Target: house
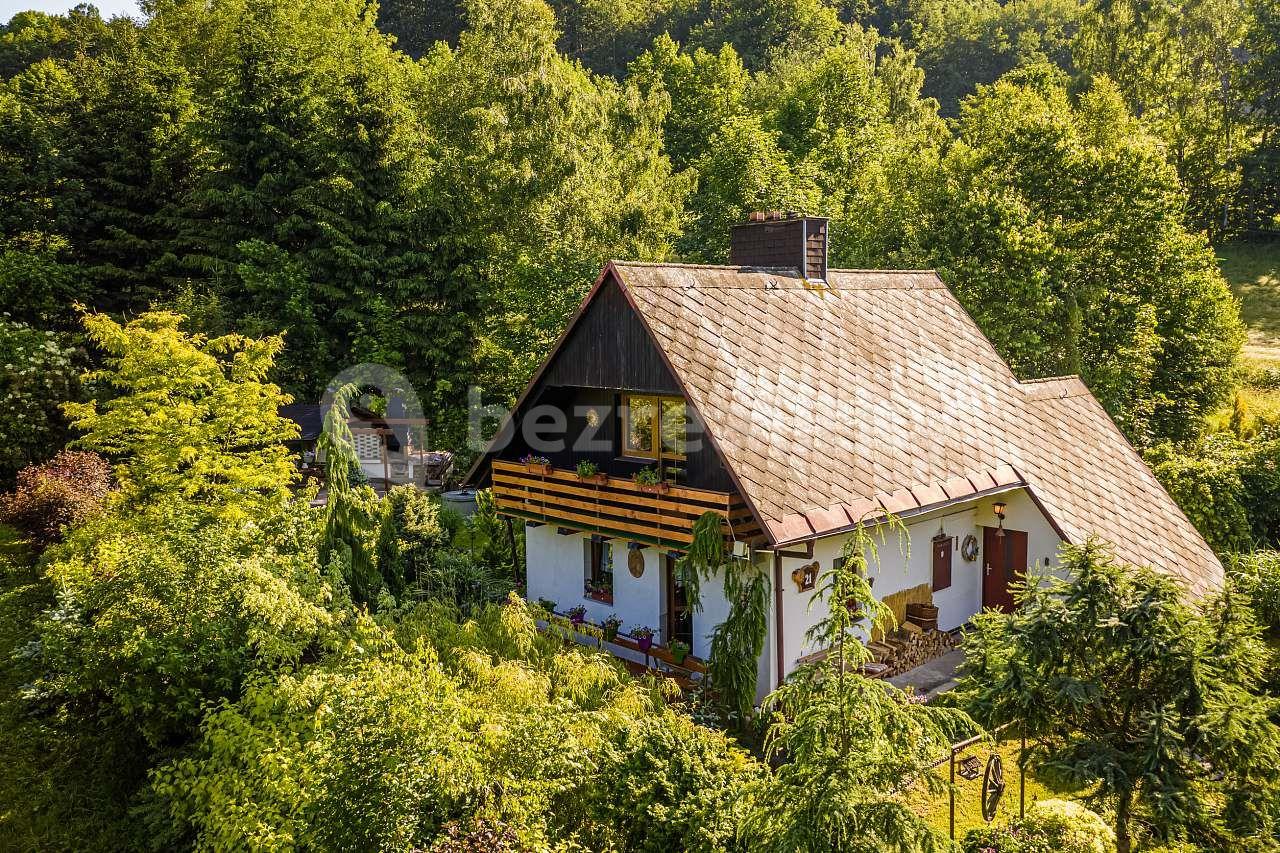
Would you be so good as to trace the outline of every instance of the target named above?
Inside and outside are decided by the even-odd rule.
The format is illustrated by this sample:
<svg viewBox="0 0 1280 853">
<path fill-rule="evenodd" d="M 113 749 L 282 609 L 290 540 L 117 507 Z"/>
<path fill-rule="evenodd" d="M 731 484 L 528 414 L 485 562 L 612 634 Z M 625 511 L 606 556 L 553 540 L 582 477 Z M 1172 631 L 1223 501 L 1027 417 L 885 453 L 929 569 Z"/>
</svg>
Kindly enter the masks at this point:
<svg viewBox="0 0 1280 853">
<path fill-rule="evenodd" d="M 709 654 L 710 632 L 729 612 L 718 582 L 702 585 L 702 611 L 691 613 L 672 568 L 698 515 L 711 508 L 725 515 L 735 546 L 771 566 L 774 597 L 766 649 L 759 662 L 761 691 L 767 691 L 812 652 L 804 636 L 820 615 L 809 607 L 815 574 L 837 559 L 855 524 L 890 512 L 906 524 L 909 547 L 903 554 L 890 539 L 873 570 L 873 591 L 900 611 L 905 601 L 932 603 L 942 630 L 961 626 L 983 607 L 1011 608 L 1010 582 L 1026 571 L 1054 571 L 1060 544 L 1097 536 L 1112 543 L 1119 558 L 1176 575 L 1194 597 L 1221 586 L 1224 571 L 1217 558 L 1078 377 L 1019 381 L 944 283 L 931 271 L 827 270 L 827 221 L 813 217 L 756 218 L 733 229 L 730 266 L 610 262 L 467 481 L 491 485 L 500 511 L 526 524 L 527 597 L 551 599 L 561 611 L 582 603 L 593 622 L 615 612 L 628 625 L 652 626 L 661 644 L 684 639 L 699 657 Z M 653 495 L 631 479 L 642 467 L 662 471 L 666 493 Z M 608 476 L 585 482 L 574 470 L 584 460 Z"/>
<path fill-rule="evenodd" d="M 390 414 L 382 415 L 357 405 L 352 406 L 348 423 L 361 471 L 369 481 L 384 490 L 395 485 L 412 483 L 423 489 L 442 489 L 453 473 L 453 455 L 447 451 L 428 451 L 414 447 L 414 428 L 424 423 L 423 419 L 406 417 L 402 400 L 392 396 L 388 403 Z M 308 473 L 318 475 L 323 452 L 318 448 L 329 401 L 323 404 L 294 403 L 282 406 L 277 410 L 281 417 L 294 421 L 299 427 L 299 439 L 285 443 L 297 458 L 300 469 Z"/>
</svg>

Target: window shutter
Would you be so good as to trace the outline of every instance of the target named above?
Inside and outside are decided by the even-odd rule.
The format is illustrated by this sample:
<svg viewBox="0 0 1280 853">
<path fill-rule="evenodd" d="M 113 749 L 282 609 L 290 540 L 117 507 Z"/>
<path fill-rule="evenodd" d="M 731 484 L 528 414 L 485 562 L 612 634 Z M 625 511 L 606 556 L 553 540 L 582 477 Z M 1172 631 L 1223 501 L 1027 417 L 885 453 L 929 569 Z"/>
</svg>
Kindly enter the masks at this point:
<svg viewBox="0 0 1280 853">
<path fill-rule="evenodd" d="M 932 570 L 932 591 L 938 591 L 951 587 L 952 553 L 952 538 L 948 536 L 940 536 L 933 539 L 932 546 L 933 561 Z"/>
</svg>

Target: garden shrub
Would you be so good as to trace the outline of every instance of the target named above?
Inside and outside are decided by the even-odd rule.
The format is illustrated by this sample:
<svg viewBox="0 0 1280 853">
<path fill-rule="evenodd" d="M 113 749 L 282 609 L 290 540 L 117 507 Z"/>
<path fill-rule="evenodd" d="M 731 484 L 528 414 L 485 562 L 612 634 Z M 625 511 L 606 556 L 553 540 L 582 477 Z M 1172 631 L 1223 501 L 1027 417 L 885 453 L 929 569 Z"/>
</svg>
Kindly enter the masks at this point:
<svg viewBox="0 0 1280 853">
<path fill-rule="evenodd" d="M 625 780 L 616 779 L 617 769 L 644 749 L 613 747 L 627 742 L 625 731 L 651 721 L 651 730 L 682 729 L 682 720 L 656 702 L 650 689 L 625 675 L 601 654 L 561 646 L 546 665 L 494 658 L 476 648 L 494 642 L 489 632 L 527 634 L 536 631 L 521 604 L 486 609 L 480 623 L 457 623 L 427 643 L 401 638 L 361 614 L 340 630 L 332 652 L 314 663 L 251 680 L 239 700 L 223 702 L 204 719 L 196 748 L 153 772 L 151 789 L 177 829 L 199 850 L 254 848 L 348 850 L 602 849 L 581 842 L 613 832 L 589 806 L 598 788 L 611 786 L 619 808 L 627 809 Z M 697 756 L 716 751 L 702 765 L 743 766 L 743 779 L 754 761 L 742 751 L 729 752 L 721 735 L 703 730 L 685 740 L 706 739 L 706 749 L 653 749 L 655 780 L 684 780 L 675 792 L 690 805 L 669 812 L 678 819 L 700 815 L 713 822 L 726 820 L 711 812 L 724 803 L 732 774 L 719 773 L 724 782 L 701 795 L 689 787 L 699 776 L 684 769 Z M 446 647 L 448 664 L 432 644 Z M 651 849 L 682 849 L 682 843 Z"/>
<path fill-rule="evenodd" d="M 1255 543 L 1277 544 L 1280 540 L 1280 428 L 1263 425 L 1248 442 L 1229 432 L 1213 433 L 1190 449 L 1164 444 L 1147 450 L 1146 459 L 1156 475 L 1211 546 L 1220 554 L 1252 550 Z"/>
<path fill-rule="evenodd" d="M 40 620 L 39 663 L 44 673 L 35 686 L 53 701 L 79 707 L 96 707 L 130 721 L 153 746 L 190 736 L 210 704 L 236 696 L 245 681 L 257 668 L 294 665 L 315 645 L 332 615 L 325 605 L 330 595 L 315 557 L 315 517 L 306 505 L 285 504 L 274 514 L 237 525 L 209 518 L 203 508 L 171 499 L 140 514 L 112 510 L 76 528 L 67 540 L 46 552 L 46 571 L 58 592 L 57 610 Z"/>
<path fill-rule="evenodd" d="M 1280 553 L 1271 549 L 1244 554 L 1231 555 L 1226 562 L 1227 571 L 1237 588 L 1249 596 L 1257 623 L 1273 634 L 1280 633 Z"/>
<path fill-rule="evenodd" d="M 1252 528 L 1246 504 L 1247 496 L 1241 473 L 1243 444 L 1231 436 L 1222 435 L 1221 440 L 1207 441 L 1194 452 L 1185 452 L 1169 444 L 1158 445 L 1146 451 L 1146 460 L 1154 473 L 1209 544 L 1218 553 L 1248 550 L 1252 543 Z"/>
<path fill-rule="evenodd" d="M 49 449 L 63 446 L 67 433 L 67 424 L 60 408 L 61 404 L 74 399 L 78 392 L 82 350 L 72 345 L 65 336 L 35 329 L 10 320 L 7 314 L 0 314 L 0 488 L 9 487 L 19 469 L 47 457 Z"/>
<path fill-rule="evenodd" d="M 662 853 L 669 850 L 718 851 L 735 848 L 735 833 L 745 802 L 739 793 L 762 776 L 762 766 L 723 734 L 697 725 L 685 717 L 673 715 L 644 719 L 621 731 L 605 751 L 599 774 L 600 782 L 592 789 L 590 810 L 595 824 L 611 836 L 612 844 L 594 844 L 595 849 L 620 849 L 642 853 Z"/>
<path fill-rule="evenodd" d="M 28 536 L 35 546 L 43 548 L 57 541 L 66 527 L 85 521 L 101 508 L 111 486 L 110 468 L 105 460 L 96 453 L 63 450 L 47 463 L 28 466 L 18 473 L 17 486 L 12 494 L 0 496 L 0 522 L 9 524 Z"/>
<path fill-rule="evenodd" d="M 972 829 L 965 835 L 962 846 L 965 853 L 1110 853 L 1116 849 L 1114 833 L 1101 816 L 1074 802 L 1059 800 L 1046 800 L 1035 803 L 1028 809 L 1025 817 L 1012 819 L 1006 826 Z"/>
<path fill-rule="evenodd" d="M 438 503 L 430 496 L 409 484 L 392 488 L 381 502 L 381 517 L 376 548 L 378 569 L 393 596 L 400 596 L 407 585 L 415 583 L 419 577 L 427 575 L 435 552 L 445 541 L 445 533 L 440 523 Z"/>
<path fill-rule="evenodd" d="M 429 849 L 429 853 L 516 853 L 523 850 L 516 832 L 512 827 L 500 821 L 477 817 L 468 824 L 453 822 L 445 825 L 434 843 Z"/>
</svg>

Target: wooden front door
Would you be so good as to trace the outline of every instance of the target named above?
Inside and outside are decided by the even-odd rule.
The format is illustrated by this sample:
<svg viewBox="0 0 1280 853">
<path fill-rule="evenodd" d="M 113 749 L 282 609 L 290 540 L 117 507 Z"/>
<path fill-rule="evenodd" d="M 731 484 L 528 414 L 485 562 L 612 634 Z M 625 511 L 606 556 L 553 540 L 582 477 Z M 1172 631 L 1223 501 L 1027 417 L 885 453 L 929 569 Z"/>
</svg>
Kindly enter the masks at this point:
<svg viewBox="0 0 1280 853">
<path fill-rule="evenodd" d="M 1014 611 L 1015 605 L 1009 584 L 1024 577 L 1027 567 L 1028 536 L 1026 532 L 1013 530 L 984 527 L 982 563 L 984 568 L 983 585 L 983 607 L 1009 612 Z"/>
</svg>

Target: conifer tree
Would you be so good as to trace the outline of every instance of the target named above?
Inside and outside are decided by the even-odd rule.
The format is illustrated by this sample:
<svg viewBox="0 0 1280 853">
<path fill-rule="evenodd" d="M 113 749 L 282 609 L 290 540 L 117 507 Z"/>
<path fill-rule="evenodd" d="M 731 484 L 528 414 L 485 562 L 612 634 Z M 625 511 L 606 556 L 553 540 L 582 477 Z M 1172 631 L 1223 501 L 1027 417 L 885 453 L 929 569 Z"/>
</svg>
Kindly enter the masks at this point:
<svg viewBox="0 0 1280 853">
<path fill-rule="evenodd" d="M 1156 839 L 1190 839 L 1215 849 L 1232 849 L 1246 837 L 1269 837 L 1274 830 L 1280 777 L 1280 728 L 1273 723 L 1280 701 L 1258 691 L 1270 661 L 1242 594 L 1228 591 L 1222 599 L 1195 606 L 1184 602 L 1184 588 L 1168 576 L 1118 563 L 1101 542 L 1065 547 L 1061 564 L 1068 579 L 1035 578 L 1014 594 L 1020 607 L 1013 615 L 990 612 L 980 615 L 967 641 L 961 688 L 975 717 L 988 726 L 1019 722 L 1033 742 L 1034 763 L 1080 787 L 1095 786 L 1093 797 L 1113 810 L 1119 850 L 1126 853 L 1134 846 L 1134 825 L 1144 824 Z"/>
</svg>

